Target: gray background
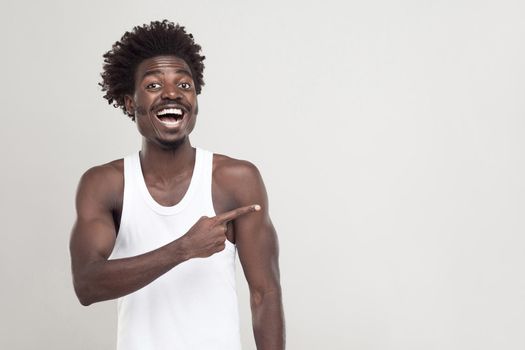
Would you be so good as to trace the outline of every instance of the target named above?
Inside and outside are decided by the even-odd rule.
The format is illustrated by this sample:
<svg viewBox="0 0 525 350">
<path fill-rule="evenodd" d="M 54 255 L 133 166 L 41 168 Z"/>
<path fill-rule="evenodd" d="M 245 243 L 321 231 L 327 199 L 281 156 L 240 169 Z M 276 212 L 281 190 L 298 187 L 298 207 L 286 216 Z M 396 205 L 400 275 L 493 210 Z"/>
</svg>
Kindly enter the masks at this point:
<svg viewBox="0 0 525 350">
<path fill-rule="evenodd" d="M 82 308 L 74 296 L 70 275 L 68 241 L 74 218 L 74 196 L 79 177 L 88 167 L 122 157 L 140 148 L 140 137 L 133 124 L 119 111 L 108 106 L 97 86 L 103 55 L 125 31 L 151 20 L 166 18 L 183 23 L 202 46 L 206 57 L 205 87 L 200 98 L 200 112 L 192 144 L 256 163 L 264 177 L 270 198 L 271 214 L 279 235 L 288 349 L 525 349 L 524 203 L 525 9 L 523 1 L 263 1 L 47 1 L 3 1 L 0 10 L 2 49 L 1 205 L 2 241 L 0 248 L 1 293 L 0 304 L 0 349 L 112 349 L 116 341 L 116 305 L 111 301 Z M 254 349 L 246 282 L 238 265 L 239 298 L 244 349 Z"/>
</svg>

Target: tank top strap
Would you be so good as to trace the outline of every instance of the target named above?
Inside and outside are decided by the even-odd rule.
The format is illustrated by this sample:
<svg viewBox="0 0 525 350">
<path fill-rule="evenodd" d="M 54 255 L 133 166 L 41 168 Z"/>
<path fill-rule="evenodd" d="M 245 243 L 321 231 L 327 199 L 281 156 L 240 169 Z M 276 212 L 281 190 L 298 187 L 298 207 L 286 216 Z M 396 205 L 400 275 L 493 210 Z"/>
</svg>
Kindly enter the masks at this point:
<svg viewBox="0 0 525 350">
<path fill-rule="evenodd" d="M 214 216 L 215 212 L 213 207 L 212 194 L 212 184 L 213 162 L 213 152 L 205 149 L 198 148 L 198 152 L 200 152 L 202 156 L 202 163 L 201 184 L 200 189 L 202 202 L 205 203 L 206 210 L 210 216 Z"/>
<path fill-rule="evenodd" d="M 135 157 L 139 156 L 138 155 L 138 151 L 136 151 L 124 157 L 124 184 L 128 183 L 130 184 L 135 181 L 134 176 L 135 175 L 133 171 Z M 125 186 L 125 188 L 127 187 L 131 187 L 129 186 Z"/>
</svg>

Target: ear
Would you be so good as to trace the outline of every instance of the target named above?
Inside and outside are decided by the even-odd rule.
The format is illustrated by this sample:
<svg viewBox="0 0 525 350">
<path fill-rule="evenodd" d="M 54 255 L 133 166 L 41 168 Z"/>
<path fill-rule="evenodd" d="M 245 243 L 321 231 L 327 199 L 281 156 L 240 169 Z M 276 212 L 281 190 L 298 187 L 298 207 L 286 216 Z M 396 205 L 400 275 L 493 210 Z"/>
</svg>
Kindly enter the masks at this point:
<svg viewBox="0 0 525 350">
<path fill-rule="evenodd" d="M 125 95 L 124 97 L 125 107 L 126 111 L 129 116 L 134 116 L 135 112 L 135 105 L 133 99 L 130 95 Z"/>
</svg>

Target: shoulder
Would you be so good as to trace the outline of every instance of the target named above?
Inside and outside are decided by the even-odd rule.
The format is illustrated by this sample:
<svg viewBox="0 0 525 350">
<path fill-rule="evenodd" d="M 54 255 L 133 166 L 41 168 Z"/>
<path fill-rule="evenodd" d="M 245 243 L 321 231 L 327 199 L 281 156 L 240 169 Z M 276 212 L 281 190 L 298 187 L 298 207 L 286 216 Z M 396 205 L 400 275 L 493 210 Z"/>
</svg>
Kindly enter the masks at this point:
<svg viewBox="0 0 525 350">
<path fill-rule="evenodd" d="M 237 159 L 221 154 L 214 153 L 213 166 L 213 181 L 224 191 L 230 194 L 238 205 L 250 200 L 250 198 L 257 194 L 261 194 L 265 192 L 263 180 L 260 172 L 256 165 L 249 161 L 245 160 Z"/>
<path fill-rule="evenodd" d="M 80 182 L 93 186 L 93 185 L 105 187 L 115 184 L 117 182 L 123 181 L 123 176 L 124 168 L 123 159 L 119 159 L 107 163 L 91 167 L 85 171 L 81 177 Z"/>
<path fill-rule="evenodd" d="M 214 178 L 220 181 L 233 182 L 239 184 L 248 181 L 252 181 L 260 178 L 261 176 L 259 169 L 251 161 L 237 159 L 221 154 L 214 153 L 213 172 Z"/>
<path fill-rule="evenodd" d="M 103 164 L 94 166 L 86 170 L 82 175 L 79 182 L 77 190 L 77 200 L 86 200 L 84 199 L 94 200 L 102 204 L 112 207 L 123 191 L 124 185 L 124 164 L 123 159 L 119 159 Z"/>
</svg>

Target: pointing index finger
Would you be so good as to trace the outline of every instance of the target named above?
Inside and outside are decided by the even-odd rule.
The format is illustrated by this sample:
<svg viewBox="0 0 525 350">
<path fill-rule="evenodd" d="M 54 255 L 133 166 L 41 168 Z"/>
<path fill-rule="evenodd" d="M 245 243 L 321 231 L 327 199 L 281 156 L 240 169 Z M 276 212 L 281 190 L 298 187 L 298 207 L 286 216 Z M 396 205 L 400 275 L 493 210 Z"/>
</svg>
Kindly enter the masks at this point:
<svg viewBox="0 0 525 350">
<path fill-rule="evenodd" d="M 251 212 L 258 211 L 261 209 L 260 205 L 256 204 L 252 205 L 248 206 L 242 207 L 217 215 L 216 218 L 219 223 L 222 223 L 230 221 L 235 219 L 242 215 L 246 214 Z"/>
</svg>

